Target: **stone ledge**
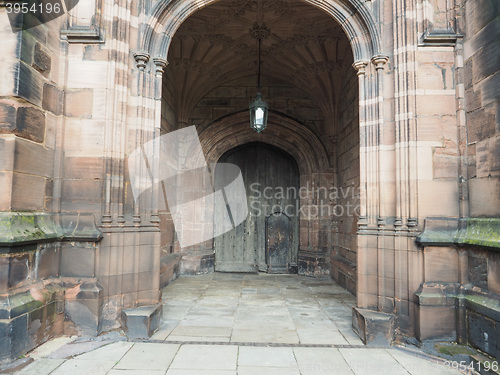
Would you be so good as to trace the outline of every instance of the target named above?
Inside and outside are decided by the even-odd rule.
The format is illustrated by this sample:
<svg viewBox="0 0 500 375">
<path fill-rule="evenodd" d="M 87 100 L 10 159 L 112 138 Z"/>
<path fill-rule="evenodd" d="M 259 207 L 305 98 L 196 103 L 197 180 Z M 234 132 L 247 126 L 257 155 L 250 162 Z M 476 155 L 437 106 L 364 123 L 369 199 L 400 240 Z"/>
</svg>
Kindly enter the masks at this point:
<svg viewBox="0 0 500 375">
<path fill-rule="evenodd" d="M 390 346 L 394 339 L 394 331 L 393 327 L 394 321 L 394 315 L 376 311 L 354 307 L 353 310 L 352 320 L 354 332 L 359 336 L 365 345 L 375 345 Z"/>
<path fill-rule="evenodd" d="M 102 237 L 102 232 L 95 226 L 94 214 L 55 214 L 39 212 L 0 212 L 0 253 L 16 252 L 15 247 L 43 242 L 62 240 L 91 241 L 99 241 Z"/>
<path fill-rule="evenodd" d="M 147 339 L 159 328 L 163 309 L 163 304 L 157 304 L 155 305 L 146 306 L 130 309 L 122 310 L 122 325 L 129 339 Z"/>
<path fill-rule="evenodd" d="M 98 29 L 90 28 L 83 29 L 71 29 L 61 30 L 61 35 L 66 37 L 68 43 L 104 43 L 103 36 L 102 38 L 101 33 Z"/>
<path fill-rule="evenodd" d="M 496 250 L 500 250 L 500 218 L 466 218 L 462 219 L 452 218 L 426 218 L 424 230 L 415 240 L 423 246 L 439 246 L 462 245 L 469 245 L 487 247 Z"/>
</svg>

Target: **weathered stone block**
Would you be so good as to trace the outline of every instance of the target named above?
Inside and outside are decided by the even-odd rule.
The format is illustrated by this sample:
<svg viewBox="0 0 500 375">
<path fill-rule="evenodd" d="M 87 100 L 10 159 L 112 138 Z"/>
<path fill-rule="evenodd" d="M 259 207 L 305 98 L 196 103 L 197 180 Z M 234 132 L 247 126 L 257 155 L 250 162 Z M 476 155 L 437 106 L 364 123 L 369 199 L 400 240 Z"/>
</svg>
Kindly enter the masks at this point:
<svg viewBox="0 0 500 375">
<path fill-rule="evenodd" d="M 38 266 L 37 274 L 40 279 L 44 279 L 52 277 L 59 277 L 60 261 L 60 244 L 56 243 L 50 243 L 43 245 L 37 254 L 38 260 L 37 262 Z"/>
<path fill-rule="evenodd" d="M 29 317 L 25 314 L 12 319 L 4 319 L 0 320 L 0 337 L 3 337 L 0 341 L 0 361 L 9 359 L 13 359 L 18 357 L 26 352 L 26 349 L 29 345 L 29 340 L 27 318 Z"/>
<path fill-rule="evenodd" d="M 0 133 L 8 133 L 15 128 L 17 113 L 16 109 L 13 105 L 6 103 L 0 103 Z"/>
<path fill-rule="evenodd" d="M 459 284 L 455 283 L 423 283 L 415 294 L 417 301 L 416 328 L 415 335 L 420 341 L 437 339 L 454 341 L 457 337 L 457 320 L 456 307 Z"/>
<path fill-rule="evenodd" d="M 355 307 L 353 309 L 352 322 L 354 331 L 362 340 L 367 345 L 390 345 L 394 339 L 394 330 L 393 326 L 394 320 L 394 315 L 371 310 Z"/>
<path fill-rule="evenodd" d="M 40 110 L 36 108 L 30 107 L 20 107 L 18 110 L 16 122 L 16 134 L 20 136 L 31 140 L 37 142 L 43 142 L 45 133 L 45 117 L 44 113 Z"/>
<path fill-rule="evenodd" d="M 49 75 L 51 68 L 51 58 L 49 54 L 43 48 L 40 43 L 36 43 L 34 48 L 33 61 L 33 67 L 40 72 L 45 76 Z"/>
<path fill-rule="evenodd" d="M 308 276 L 318 276 L 326 274 L 330 271 L 327 263 L 327 259 L 325 258 L 325 254 L 321 254 L 312 252 L 306 252 L 299 249 L 298 260 L 298 274 Z"/>
<path fill-rule="evenodd" d="M 46 178 L 37 176 L 20 173 L 13 173 L 12 184 L 12 194 L 11 209 L 17 211 L 43 211 L 45 204 L 45 190 Z"/>
<path fill-rule="evenodd" d="M 471 143 L 480 141 L 492 136 L 495 134 L 496 124 L 496 120 L 495 118 L 496 114 L 494 108 L 486 108 L 482 107 L 482 108 L 475 111 L 467 114 L 467 118 L 468 140 Z"/>
<path fill-rule="evenodd" d="M 102 173 L 103 163 L 104 162 L 102 158 L 92 157 L 69 157 L 65 159 L 64 168 L 65 177 L 69 179 L 85 179 L 92 180 L 100 177 Z"/>
<path fill-rule="evenodd" d="M 19 63 L 19 81 L 17 89 L 17 94 L 21 97 L 25 99 L 33 104 L 40 106 L 42 105 L 43 89 L 43 81 L 44 79 L 42 75 L 34 69 L 28 66 L 23 63 Z"/>
<path fill-rule="evenodd" d="M 485 257 L 481 257 L 480 254 L 469 253 L 468 262 L 468 278 L 471 283 L 476 286 L 486 289 L 487 287 L 487 260 Z"/>
<path fill-rule="evenodd" d="M 53 85 L 45 83 L 43 88 L 43 92 L 42 109 L 50 111 L 57 116 L 62 114 L 63 106 L 63 97 L 64 99 L 63 91 L 57 87 Z"/>
<path fill-rule="evenodd" d="M 47 148 L 42 145 L 34 144 L 33 143 L 21 138 L 16 138 L 15 147 L 14 170 L 16 172 L 24 173 L 38 176 L 49 177 L 53 174 L 53 150 Z"/>
<path fill-rule="evenodd" d="M 500 294 L 500 254 L 496 253 L 490 255 L 490 259 L 488 261 L 488 284 L 487 289 L 494 293 Z"/>
<path fill-rule="evenodd" d="M 95 249 L 92 245 L 86 246 L 84 244 L 80 244 L 73 242 L 66 243 L 63 243 L 61 250 L 61 267 L 60 272 L 61 276 L 76 277 L 90 277 L 94 276 L 95 258 Z"/>
<path fill-rule="evenodd" d="M 433 166 L 434 178 L 448 178 L 446 179 L 456 178 L 458 174 L 458 156 L 454 155 L 449 155 L 442 153 L 438 152 L 434 152 L 433 159 Z"/>
<path fill-rule="evenodd" d="M 183 254 L 181 262 L 181 273 L 184 274 L 192 274 L 190 275 L 199 274 L 210 273 L 214 271 L 215 255 L 213 251 L 206 251 L 202 252 L 192 252 L 188 254 Z"/>
<path fill-rule="evenodd" d="M 161 304 L 154 305 L 122 310 L 122 325 L 129 339 L 148 339 L 159 327 L 163 309 L 163 305 Z"/>
<path fill-rule="evenodd" d="M 500 322 L 497 322 L 487 317 L 469 310 L 467 310 L 467 333 L 468 341 L 475 347 L 493 356 L 497 356 L 497 346 L 499 338 L 497 335 L 497 326 Z"/>
<path fill-rule="evenodd" d="M 469 185 L 470 193 L 470 216 L 474 216 L 478 217 L 483 216 L 495 217 L 499 215 L 500 209 L 500 178 L 479 178 L 471 180 Z"/>
<path fill-rule="evenodd" d="M 79 334 L 95 336 L 101 332 L 101 321 L 103 302 L 103 290 L 100 284 L 95 280 L 78 284 L 67 290 L 66 294 L 65 311 L 67 319 L 73 323 Z"/>
<path fill-rule="evenodd" d="M 93 203 L 100 202 L 101 197 L 102 193 L 101 186 L 101 181 L 97 180 L 85 179 L 87 180 L 68 180 L 64 181 L 63 188 L 63 198 L 68 201 L 72 203 L 77 203 L 81 204 L 86 203 Z M 82 209 L 79 211 L 87 211 Z"/>
<path fill-rule="evenodd" d="M 26 284 L 30 281 L 30 275 L 31 271 L 30 266 L 30 255 L 26 253 L 22 253 L 20 254 L 15 254 L 9 257 L 9 267 L 8 284 L 8 288 L 14 288 L 19 287 Z"/>
<path fill-rule="evenodd" d="M 459 273 L 458 268 L 458 257 L 456 249 L 443 247 L 426 247 L 424 251 L 424 264 L 425 280 L 431 281 L 452 282 L 457 282 Z"/>
</svg>

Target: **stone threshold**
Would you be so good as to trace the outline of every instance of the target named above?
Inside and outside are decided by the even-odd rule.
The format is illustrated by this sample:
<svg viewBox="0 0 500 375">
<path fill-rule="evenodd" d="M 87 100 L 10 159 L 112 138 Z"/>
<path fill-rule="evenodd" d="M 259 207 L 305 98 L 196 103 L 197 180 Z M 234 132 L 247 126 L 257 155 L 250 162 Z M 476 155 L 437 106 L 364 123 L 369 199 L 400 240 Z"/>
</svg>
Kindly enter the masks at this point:
<svg viewBox="0 0 500 375">
<path fill-rule="evenodd" d="M 206 345 L 229 346 L 241 346 L 264 347 L 281 347 L 304 348 L 356 348 L 379 349 L 388 349 L 387 345 L 372 346 L 358 345 L 334 344 L 323 344 L 281 343 L 253 342 L 233 342 L 211 341 L 168 341 L 151 339 L 153 340 L 129 339 L 129 342 L 151 343 L 158 344 L 167 344 L 190 345 Z"/>
</svg>

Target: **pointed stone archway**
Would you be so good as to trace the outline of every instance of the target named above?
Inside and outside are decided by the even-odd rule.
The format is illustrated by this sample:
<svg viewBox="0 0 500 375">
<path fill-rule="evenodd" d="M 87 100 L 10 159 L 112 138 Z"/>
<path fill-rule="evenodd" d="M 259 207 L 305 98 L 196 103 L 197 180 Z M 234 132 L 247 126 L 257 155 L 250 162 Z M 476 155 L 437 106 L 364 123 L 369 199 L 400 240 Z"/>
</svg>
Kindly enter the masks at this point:
<svg viewBox="0 0 500 375">
<path fill-rule="evenodd" d="M 394 285 L 396 278 L 408 283 L 408 274 L 396 275 L 386 267 L 373 268 L 373 264 L 393 264 L 397 249 L 406 251 L 408 259 L 416 256 L 416 248 L 411 239 L 414 235 L 414 189 L 405 189 L 406 182 L 396 184 L 395 180 L 411 181 L 412 159 L 413 146 L 394 153 L 394 148 L 380 147 L 380 142 L 385 142 L 384 88 L 384 68 L 389 58 L 382 53 L 377 27 L 365 5 L 357 0 L 345 1 L 305 2 L 325 12 L 341 26 L 347 36 L 354 58 L 353 66 L 357 74 L 359 134 L 359 218 L 341 223 L 354 228 L 347 253 L 341 245 L 330 259 L 320 258 L 317 252 L 305 253 L 305 273 L 313 274 L 319 269 L 330 267 L 333 276 L 357 295 L 357 305 L 361 308 L 394 313 L 401 317 L 402 329 L 413 330 L 410 313 L 414 307 L 410 296 L 398 293 L 393 287 L 387 295 L 387 285 Z M 162 86 L 165 94 L 165 82 L 162 78 L 170 68 L 167 56 L 172 47 L 175 34 L 189 17 L 202 8 L 209 9 L 211 2 L 201 4 L 193 2 L 178 1 L 167 4 L 160 3 L 149 18 L 139 13 L 140 30 L 139 47 L 134 56 L 137 62 L 137 93 L 145 108 L 157 108 L 146 117 L 142 116 L 143 125 L 150 128 L 149 137 L 157 137 L 162 133 L 161 99 Z M 339 245 L 336 227 L 322 231 L 330 234 L 332 238 L 322 239 L 320 235 L 322 229 L 314 226 L 306 237 L 319 247 L 332 240 Z M 386 168 L 394 156 L 398 159 L 410 162 L 403 174 L 396 176 Z M 207 250 L 205 245 L 205 252 L 199 253 L 203 262 L 210 267 L 212 250 Z M 396 189 L 399 201 L 382 191 Z M 185 258 L 187 264 L 192 261 L 199 263 L 198 257 L 190 255 Z M 402 138 L 410 140 L 412 132 L 399 134 Z M 181 113 L 180 124 L 187 120 Z M 334 180 L 329 181 L 322 180 L 320 184 L 327 184 Z M 158 166 L 152 166 L 153 174 Z M 365 327 L 360 322 L 356 327 Z M 172 82 L 172 75 L 166 81 Z M 333 172 L 326 167 L 325 172 Z M 364 320 L 362 313 L 358 318 Z"/>
</svg>

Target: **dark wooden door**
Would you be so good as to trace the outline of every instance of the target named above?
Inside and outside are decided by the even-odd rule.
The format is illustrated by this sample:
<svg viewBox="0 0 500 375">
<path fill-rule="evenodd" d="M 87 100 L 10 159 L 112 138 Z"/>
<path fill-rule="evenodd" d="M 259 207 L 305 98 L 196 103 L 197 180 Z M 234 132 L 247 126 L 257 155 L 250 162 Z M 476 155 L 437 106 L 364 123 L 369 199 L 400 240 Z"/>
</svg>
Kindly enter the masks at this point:
<svg viewBox="0 0 500 375">
<path fill-rule="evenodd" d="M 267 219 L 266 232 L 266 261 L 268 269 L 267 268 L 268 273 L 275 273 L 279 274 L 288 273 L 288 266 L 289 262 L 288 255 L 290 244 L 291 231 L 290 224 L 290 218 L 285 214 L 281 212 L 272 213 Z"/>
<path fill-rule="evenodd" d="M 249 213 L 246 220 L 227 232 L 214 239 L 215 257 L 215 270 L 223 272 L 247 272 L 268 271 L 268 263 L 266 259 L 266 227 L 272 214 L 276 212 L 282 212 L 288 221 L 289 234 L 287 242 L 280 242 L 280 261 L 272 268 L 278 270 L 278 263 L 282 266 L 281 272 L 286 273 L 288 268 L 282 265 L 296 265 L 299 240 L 298 204 L 299 200 L 299 175 L 297 165 L 293 157 L 279 149 L 263 143 L 250 143 L 227 152 L 220 158 L 219 163 L 230 163 L 238 166 L 241 170 L 246 191 L 246 198 Z M 228 210 L 224 207 L 215 207 L 215 226 L 224 220 L 223 216 Z M 215 186 L 219 185 L 218 169 L 216 166 L 215 177 Z M 279 258 L 271 258 L 277 262 Z"/>
</svg>

